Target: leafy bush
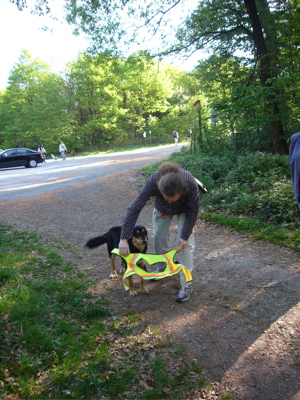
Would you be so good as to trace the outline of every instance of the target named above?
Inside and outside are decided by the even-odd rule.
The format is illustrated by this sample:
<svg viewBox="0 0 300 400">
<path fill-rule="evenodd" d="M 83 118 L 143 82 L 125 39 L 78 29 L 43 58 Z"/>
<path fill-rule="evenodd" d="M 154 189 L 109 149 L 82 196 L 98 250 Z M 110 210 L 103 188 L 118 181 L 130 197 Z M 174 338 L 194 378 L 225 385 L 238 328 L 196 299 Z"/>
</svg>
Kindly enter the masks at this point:
<svg viewBox="0 0 300 400">
<path fill-rule="evenodd" d="M 179 153 L 172 155 L 171 160 L 177 162 L 205 184 L 208 189 L 208 193 L 202 197 L 201 204 L 202 212 L 219 213 L 226 215 L 240 215 L 256 218 L 261 221 L 274 224 L 297 224 L 298 218 L 298 212 L 292 188 L 290 170 L 287 156 L 258 152 L 252 153 L 248 152 L 239 154 L 232 151 L 228 151 L 220 155 L 196 153 L 189 156 L 187 149 Z"/>
</svg>

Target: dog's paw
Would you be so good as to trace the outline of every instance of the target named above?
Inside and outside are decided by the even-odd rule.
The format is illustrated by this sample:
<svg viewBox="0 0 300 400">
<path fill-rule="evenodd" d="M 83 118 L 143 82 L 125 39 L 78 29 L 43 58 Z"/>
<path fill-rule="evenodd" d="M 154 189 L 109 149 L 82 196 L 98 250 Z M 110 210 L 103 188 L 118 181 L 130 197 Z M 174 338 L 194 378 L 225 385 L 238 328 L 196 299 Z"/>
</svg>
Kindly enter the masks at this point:
<svg viewBox="0 0 300 400">
<path fill-rule="evenodd" d="M 146 287 L 144 290 L 141 291 L 146 294 L 150 292 L 149 291 Z"/>
<path fill-rule="evenodd" d="M 117 273 L 113 273 L 109 275 L 111 276 L 108 278 L 112 279 L 118 276 L 118 274 Z"/>
<path fill-rule="evenodd" d="M 130 291 L 130 296 L 136 296 L 137 294 L 138 293 L 134 290 L 135 291 Z"/>
</svg>

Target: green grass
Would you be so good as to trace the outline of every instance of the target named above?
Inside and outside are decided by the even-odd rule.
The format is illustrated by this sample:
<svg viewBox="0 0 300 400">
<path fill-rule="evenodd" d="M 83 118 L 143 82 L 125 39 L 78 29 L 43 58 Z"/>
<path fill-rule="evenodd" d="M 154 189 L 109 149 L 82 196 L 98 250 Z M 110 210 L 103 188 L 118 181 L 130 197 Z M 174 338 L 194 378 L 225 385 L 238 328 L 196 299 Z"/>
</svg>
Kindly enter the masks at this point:
<svg viewBox="0 0 300 400">
<path fill-rule="evenodd" d="M 229 229 L 236 232 L 245 233 L 258 240 L 263 240 L 268 241 L 274 244 L 287 247 L 296 251 L 300 251 L 300 231 L 294 225 L 272 224 L 260 221 L 257 219 L 245 216 L 235 216 L 221 215 L 219 214 L 202 212 L 199 217 L 205 220 L 220 225 L 225 226 Z"/>
<path fill-rule="evenodd" d="M 93 295 L 91 290 L 93 283 L 76 266 L 61 256 L 62 249 L 42 247 L 40 237 L 31 233 L 15 231 L 10 227 L 0 223 L 0 356 L 1 368 L 0 377 L 1 399 L 93 399 L 97 398 L 114 399 L 181 399 L 183 393 L 199 390 L 206 384 L 201 365 L 190 361 L 185 356 L 185 345 L 175 347 L 160 331 L 157 327 L 149 326 L 147 321 L 140 315 L 135 313 L 124 314 L 109 311 L 109 301 L 103 296 Z"/>
</svg>

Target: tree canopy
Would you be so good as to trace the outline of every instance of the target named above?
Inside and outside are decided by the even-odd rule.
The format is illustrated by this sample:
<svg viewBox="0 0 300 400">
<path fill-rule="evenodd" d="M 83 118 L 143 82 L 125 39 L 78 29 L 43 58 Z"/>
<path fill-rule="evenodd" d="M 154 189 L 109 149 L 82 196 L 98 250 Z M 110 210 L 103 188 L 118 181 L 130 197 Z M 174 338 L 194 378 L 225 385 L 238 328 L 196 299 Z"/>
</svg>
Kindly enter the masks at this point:
<svg viewBox="0 0 300 400">
<path fill-rule="evenodd" d="M 214 98 L 209 106 L 216 112 L 220 112 L 218 123 L 233 110 L 239 108 L 242 116 L 244 107 L 248 101 L 256 109 L 255 102 L 261 106 L 263 111 L 253 110 L 252 119 L 248 117 L 246 131 L 255 129 L 268 138 L 273 152 L 283 154 L 288 153 L 288 139 L 295 125 L 297 128 L 299 113 L 299 44 L 300 8 L 296 0 L 203 0 L 193 2 L 185 0 L 165 0 L 137 2 L 132 0 L 103 0 L 99 1 L 85 0 L 65 0 L 65 18 L 74 28 L 74 32 L 84 31 L 93 41 L 92 54 L 97 55 L 105 49 L 112 55 L 121 56 L 128 48 L 128 44 L 134 42 L 139 43 L 142 51 L 148 50 L 149 57 L 173 54 L 190 54 L 204 49 L 217 58 L 208 58 L 208 64 L 200 63 L 199 70 L 194 76 L 204 78 L 213 73 L 211 66 L 217 60 L 223 64 L 225 71 L 234 59 L 239 64 L 239 75 L 242 70 L 245 78 L 228 77 L 228 89 L 221 88 L 224 95 L 222 108 L 220 101 Z M 35 0 L 33 10 L 41 15 L 51 12 L 49 2 L 45 0 Z M 149 29 L 149 35 L 160 35 L 160 45 L 150 39 L 151 44 L 147 49 L 145 29 Z M 9 0 L 21 9 L 27 6 L 26 0 Z M 229 97 L 230 80 L 235 85 L 245 85 L 237 90 L 232 91 Z M 236 124 L 231 124 L 231 135 L 236 133 Z M 205 65 L 209 66 L 211 74 L 204 71 Z M 239 127 L 245 132 L 245 124 L 238 123 Z M 149 92 L 147 105 L 153 94 Z M 231 101 L 225 105 L 225 99 Z M 182 14 L 182 18 L 175 15 Z"/>
<path fill-rule="evenodd" d="M 9 86 L 0 96 L 0 142 L 2 147 L 26 146 L 36 148 L 40 142 L 54 152 L 60 139 L 67 143 L 69 148 L 79 150 L 85 148 L 99 149 L 110 145 L 133 143 L 144 143 L 143 131 L 151 131 L 153 140 L 163 144 L 168 138 L 181 113 L 181 128 L 187 130 L 191 126 L 191 118 L 188 103 L 195 92 L 188 74 L 166 65 L 155 63 L 147 53 L 133 54 L 126 59 L 113 57 L 103 53 L 94 56 L 87 53 L 80 53 L 76 61 L 68 64 L 63 74 L 58 75 L 50 72 L 48 65 L 37 59 L 33 59 L 28 51 L 23 51 L 9 78 Z"/>
</svg>

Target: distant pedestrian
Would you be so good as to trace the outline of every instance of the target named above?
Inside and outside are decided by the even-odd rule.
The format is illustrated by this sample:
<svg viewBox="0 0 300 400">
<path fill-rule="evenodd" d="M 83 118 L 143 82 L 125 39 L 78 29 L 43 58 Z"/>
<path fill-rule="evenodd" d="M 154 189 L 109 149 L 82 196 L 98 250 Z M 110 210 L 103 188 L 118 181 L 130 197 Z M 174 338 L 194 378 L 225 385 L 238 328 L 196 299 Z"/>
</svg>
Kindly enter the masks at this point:
<svg viewBox="0 0 300 400">
<path fill-rule="evenodd" d="M 191 130 L 187 130 L 186 137 L 188 145 L 190 145 L 192 140 L 192 132 Z"/>
<path fill-rule="evenodd" d="M 298 207 L 300 210 L 300 133 L 297 133 L 291 136 L 290 142 L 289 163 L 291 169 L 292 185 Z"/>
<path fill-rule="evenodd" d="M 66 155 L 67 149 L 64 143 L 62 142 L 64 141 L 60 141 L 59 147 L 59 151 L 63 160 L 66 160 Z"/>
<path fill-rule="evenodd" d="M 173 134 L 173 135 L 174 140 L 176 147 L 178 143 L 179 135 L 177 131 L 174 131 Z"/>
<path fill-rule="evenodd" d="M 38 148 L 38 150 L 41 154 L 44 160 L 44 162 L 46 162 L 45 159 L 46 150 L 45 149 L 43 145 L 44 144 L 40 144 Z"/>
</svg>

